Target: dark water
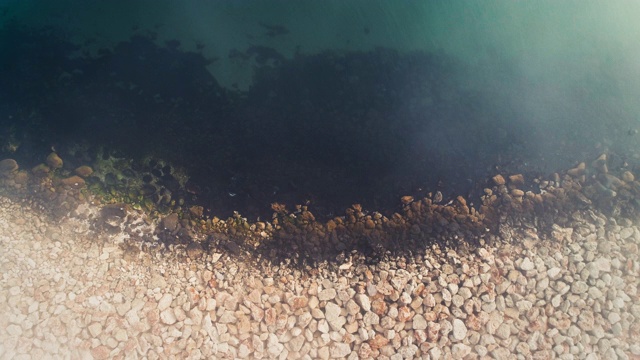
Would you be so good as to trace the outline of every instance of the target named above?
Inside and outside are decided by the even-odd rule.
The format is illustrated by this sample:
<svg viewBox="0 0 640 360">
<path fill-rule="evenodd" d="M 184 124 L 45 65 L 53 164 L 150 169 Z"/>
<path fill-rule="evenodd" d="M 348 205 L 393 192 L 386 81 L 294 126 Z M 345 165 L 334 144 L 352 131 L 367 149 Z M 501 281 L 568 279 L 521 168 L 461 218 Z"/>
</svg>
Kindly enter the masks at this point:
<svg viewBox="0 0 640 360">
<path fill-rule="evenodd" d="M 251 217 L 270 215 L 270 203 L 308 204 L 317 216 L 340 214 L 352 203 L 362 203 L 366 209 L 393 212 L 400 196 L 442 191 L 447 199 L 460 194 L 475 200 L 491 174 L 499 173 L 547 174 L 608 151 L 632 162 L 637 153 L 638 101 L 640 83 L 638 2 L 380 2 L 213 2 L 209 3 L 147 2 L 53 2 L 0 2 L 0 123 L 1 157 L 14 157 L 26 164 L 37 165 L 54 147 L 70 170 L 81 164 L 94 165 L 109 158 L 136 159 L 118 169 L 130 178 L 151 177 L 154 188 L 203 206 L 212 214 L 228 217 L 234 210 Z M 112 182 L 127 181 L 118 175 Z"/>
</svg>

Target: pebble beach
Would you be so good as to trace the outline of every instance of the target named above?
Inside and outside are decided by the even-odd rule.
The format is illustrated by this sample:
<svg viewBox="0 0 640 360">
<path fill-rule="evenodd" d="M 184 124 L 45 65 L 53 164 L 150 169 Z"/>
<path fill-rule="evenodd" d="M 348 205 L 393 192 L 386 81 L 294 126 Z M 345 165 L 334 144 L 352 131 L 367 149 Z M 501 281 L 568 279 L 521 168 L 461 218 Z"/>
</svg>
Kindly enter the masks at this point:
<svg viewBox="0 0 640 360">
<path fill-rule="evenodd" d="M 555 225 L 549 236 L 543 236 L 532 226 L 510 229 L 514 240 L 459 252 L 434 246 L 412 257 L 389 257 L 373 265 L 347 258 L 336 264 L 321 264 L 311 272 L 284 266 L 271 266 L 252 263 L 214 250 L 197 261 L 168 251 L 139 251 L 123 245 L 128 234 L 99 231 L 95 225 L 98 206 L 83 204 L 72 214 L 53 224 L 36 204 L 0 196 L 0 241 L 4 250 L 0 260 L 0 359 L 415 359 L 640 359 L 640 311 L 638 247 L 640 243 L 640 228 L 630 219 L 608 217 L 592 209 L 574 213 L 567 228 Z M 128 227 L 154 227 L 141 213 L 126 217 Z"/>
</svg>

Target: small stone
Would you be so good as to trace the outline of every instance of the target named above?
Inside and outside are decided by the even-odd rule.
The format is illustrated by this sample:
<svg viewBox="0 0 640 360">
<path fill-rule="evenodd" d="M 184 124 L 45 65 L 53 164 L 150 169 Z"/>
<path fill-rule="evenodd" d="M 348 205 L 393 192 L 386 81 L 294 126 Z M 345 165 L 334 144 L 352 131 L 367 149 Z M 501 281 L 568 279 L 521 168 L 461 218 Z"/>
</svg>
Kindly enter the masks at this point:
<svg viewBox="0 0 640 360">
<path fill-rule="evenodd" d="M 455 343 L 451 348 L 451 354 L 454 359 L 461 359 L 468 355 L 471 351 L 471 347 L 467 345 L 459 343 Z"/>
<path fill-rule="evenodd" d="M 334 299 L 336 295 L 336 290 L 332 288 L 328 289 L 323 289 L 318 295 L 318 299 L 321 301 L 326 301 Z"/>
<path fill-rule="evenodd" d="M 53 169 L 57 169 L 62 167 L 63 165 L 63 161 L 55 152 L 51 152 L 53 153 L 50 153 L 46 160 L 47 165 L 51 168 Z"/>
<path fill-rule="evenodd" d="M 325 309 L 325 318 L 329 323 L 337 321 L 341 311 L 340 307 L 336 304 L 331 302 L 326 304 Z"/>
<path fill-rule="evenodd" d="M 16 161 L 12 159 L 5 159 L 1 161 L 0 162 L 0 175 L 7 175 L 13 172 L 18 170 L 19 167 Z"/>
<path fill-rule="evenodd" d="M 89 332 L 92 336 L 93 338 L 97 338 L 102 332 L 102 325 L 99 323 L 92 323 L 88 328 Z"/>
<path fill-rule="evenodd" d="M 91 349 L 91 355 L 92 355 L 94 359 L 108 359 L 110 356 L 110 350 L 107 346 L 101 345 Z"/>
<path fill-rule="evenodd" d="M 366 312 L 370 311 L 371 309 L 371 305 L 369 297 L 365 294 L 356 294 L 354 298 L 355 302 Z"/>
<path fill-rule="evenodd" d="M 74 173 L 79 176 L 85 178 L 89 176 L 93 173 L 93 169 L 91 167 L 84 165 L 79 167 L 74 170 Z"/>
<path fill-rule="evenodd" d="M 344 358 L 351 353 L 351 348 L 349 344 L 340 342 L 339 343 L 335 343 L 331 344 L 329 349 L 331 358 Z"/>
<path fill-rule="evenodd" d="M 561 271 L 561 268 L 557 267 L 553 267 L 549 269 L 548 268 L 547 273 L 548 277 L 552 280 L 554 280 L 558 279 L 559 276 Z"/>
<path fill-rule="evenodd" d="M 462 340 L 466 337 L 467 333 L 467 329 L 463 321 L 459 319 L 454 319 L 452 324 L 453 326 L 453 338 L 458 341 Z"/>
<path fill-rule="evenodd" d="M 84 179 L 76 175 L 69 177 L 61 180 L 61 184 L 69 188 L 77 189 L 81 188 L 85 186 L 85 182 Z"/>
<path fill-rule="evenodd" d="M 425 330 L 427 327 L 427 322 L 425 318 L 420 314 L 418 314 L 413 317 L 413 329 L 416 330 Z"/>
<path fill-rule="evenodd" d="M 190 259 L 195 260 L 200 259 L 204 253 L 204 250 L 201 244 L 197 242 L 190 242 L 186 249 L 187 255 Z"/>
<path fill-rule="evenodd" d="M 496 185 L 501 186 L 499 185 L 504 185 L 506 182 L 503 176 L 499 174 L 497 175 L 495 175 L 492 179 L 495 184 Z"/>
<path fill-rule="evenodd" d="M 375 325 L 379 324 L 379 320 L 380 320 L 378 315 L 372 312 L 366 312 L 363 317 L 363 321 L 365 324 L 366 325 Z M 414 318 L 414 322 L 415 324 L 415 320 Z"/>
<path fill-rule="evenodd" d="M 157 308 L 159 311 L 163 311 L 168 308 L 169 308 L 173 300 L 173 296 L 169 293 L 165 293 L 160 299 L 157 304 Z"/>
<path fill-rule="evenodd" d="M 306 296 L 294 296 L 290 301 L 290 305 L 292 308 L 292 310 L 295 310 L 307 307 L 309 300 Z"/>
<path fill-rule="evenodd" d="M 575 294 L 582 294 L 588 291 L 589 288 L 585 281 L 575 281 L 571 286 L 571 291 Z"/>
<path fill-rule="evenodd" d="M 505 340 L 509 338 L 511 334 L 510 326 L 508 324 L 504 323 L 497 328 L 495 335 L 499 338 L 503 340 Z"/>
<path fill-rule="evenodd" d="M 523 259 L 523 260 L 520 264 L 519 268 L 523 271 L 530 271 L 534 269 L 535 268 L 535 264 L 527 257 Z"/>
<path fill-rule="evenodd" d="M 171 213 L 162 219 L 161 224 L 160 222 L 161 229 L 171 232 L 175 231 L 177 229 L 179 221 L 178 214 L 176 213 Z"/>
<path fill-rule="evenodd" d="M 161 320 L 163 324 L 170 325 L 174 324 L 177 320 L 175 316 L 175 314 L 173 310 L 169 308 L 170 309 L 166 309 L 160 313 L 160 320 Z"/>
</svg>

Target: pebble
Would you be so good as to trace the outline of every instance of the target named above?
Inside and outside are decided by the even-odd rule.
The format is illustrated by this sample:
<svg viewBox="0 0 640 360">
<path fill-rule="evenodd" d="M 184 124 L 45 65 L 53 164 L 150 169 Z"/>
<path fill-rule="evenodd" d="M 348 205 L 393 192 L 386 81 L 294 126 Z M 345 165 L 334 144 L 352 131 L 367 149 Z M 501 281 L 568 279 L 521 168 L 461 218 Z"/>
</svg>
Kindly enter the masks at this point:
<svg viewBox="0 0 640 360">
<path fill-rule="evenodd" d="M 466 337 L 467 333 L 467 329 L 463 321 L 459 319 L 454 319 L 452 323 L 453 328 L 452 333 L 454 339 L 458 341 L 462 340 Z"/>
<path fill-rule="evenodd" d="M 535 264 L 527 257 L 525 257 L 522 261 L 519 266 L 520 270 L 525 271 L 530 271 L 535 269 Z"/>
<path fill-rule="evenodd" d="M 173 310 L 168 308 L 161 312 L 160 313 L 160 320 L 161 320 L 163 324 L 170 325 L 174 324 L 177 320 L 175 314 Z"/>
</svg>

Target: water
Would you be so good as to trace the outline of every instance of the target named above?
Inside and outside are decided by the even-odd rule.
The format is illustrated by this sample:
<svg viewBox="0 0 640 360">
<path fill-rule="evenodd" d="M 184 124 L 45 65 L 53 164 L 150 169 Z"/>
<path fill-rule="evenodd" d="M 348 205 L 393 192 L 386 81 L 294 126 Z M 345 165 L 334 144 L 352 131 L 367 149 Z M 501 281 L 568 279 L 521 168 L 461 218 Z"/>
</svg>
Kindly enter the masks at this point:
<svg viewBox="0 0 640 360">
<path fill-rule="evenodd" d="M 620 155 L 621 161 L 633 160 L 637 153 L 637 99 L 639 94 L 638 47 L 638 2 L 472 2 L 432 2 L 340 1 L 174 3 L 169 1 L 107 2 L 92 4 L 74 1 L 44 2 L 28 1 L 2 3 L 2 96 L 0 108 L 3 154 L 37 164 L 51 147 L 75 159 L 70 164 L 95 163 L 100 152 L 137 160 L 133 173 L 142 176 L 150 172 L 149 159 L 165 160 L 184 173 L 179 187 L 159 183 L 189 203 L 199 203 L 224 217 L 236 210 L 253 217 L 270 215 L 270 203 L 311 204 L 322 214 L 335 214 L 356 201 L 371 209 L 393 212 L 401 195 L 423 195 L 440 190 L 450 199 L 460 194 L 476 201 L 489 176 L 497 172 L 548 174 L 609 151 Z M 196 196 L 184 189 L 187 177 L 198 190 Z"/>
</svg>

